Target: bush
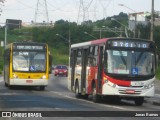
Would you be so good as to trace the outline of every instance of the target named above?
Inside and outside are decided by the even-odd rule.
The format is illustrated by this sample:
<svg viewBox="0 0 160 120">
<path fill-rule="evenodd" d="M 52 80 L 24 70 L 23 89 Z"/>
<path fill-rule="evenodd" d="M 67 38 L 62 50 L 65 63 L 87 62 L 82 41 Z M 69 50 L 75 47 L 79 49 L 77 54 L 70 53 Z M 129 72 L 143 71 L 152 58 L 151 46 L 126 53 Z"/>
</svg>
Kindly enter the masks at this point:
<svg viewBox="0 0 160 120">
<path fill-rule="evenodd" d="M 156 71 L 156 77 L 159 81 L 160 79 L 160 64 L 158 68 Z"/>
<path fill-rule="evenodd" d="M 60 53 L 62 52 L 58 50 L 60 49 L 55 49 L 50 47 L 50 51 L 53 58 L 52 64 L 56 65 L 61 64 L 68 65 L 68 61 L 69 57 L 68 59 L 68 54 Z"/>
</svg>

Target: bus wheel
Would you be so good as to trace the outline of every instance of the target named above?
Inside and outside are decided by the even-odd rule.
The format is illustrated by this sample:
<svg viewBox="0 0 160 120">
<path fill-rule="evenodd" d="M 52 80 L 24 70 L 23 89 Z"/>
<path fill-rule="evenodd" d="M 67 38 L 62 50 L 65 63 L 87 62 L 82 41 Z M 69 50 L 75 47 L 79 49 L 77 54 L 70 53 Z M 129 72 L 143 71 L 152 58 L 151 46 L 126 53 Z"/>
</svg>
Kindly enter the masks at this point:
<svg viewBox="0 0 160 120">
<path fill-rule="evenodd" d="M 8 85 L 9 90 L 10 89 L 13 89 L 15 87 L 11 85 Z"/>
<path fill-rule="evenodd" d="M 45 88 L 45 86 L 40 86 L 40 90 L 44 90 Z"/>
<path fill-rule="evenodd" d="M 140 98 L 135 98 L 135 100 L 134 100 L 136 105 L 139 106 L 141 106 L 143 104 L 144 100 L 144 98 L 142 97 L 138 97 Z"/>
<path fill-rule="evenodd" d="M 5 87 L 8 87 L 8 85 L 5 81 Z"/>
<path fill-rule="evenodd" d="M 76 81 L 75 92 L 75 96 L 76 98 L 80 98 L 81 96 L 81 94 L 79 92 L 79 86 L 77 82 Z"/>
<path fill-rule="evenodd" d="M 87 94 L 83 95 L 84 100 L 85 99 L 88 99 L 88 96 L 90 95 Z"/>
<path fill-rule="evenodd" d="M 100 102 L 100 96 L 96 94 L 96 85 L 94 83 L 92 90 L 92 98 L 93 102 L 97 103 Z"/>
</svg>

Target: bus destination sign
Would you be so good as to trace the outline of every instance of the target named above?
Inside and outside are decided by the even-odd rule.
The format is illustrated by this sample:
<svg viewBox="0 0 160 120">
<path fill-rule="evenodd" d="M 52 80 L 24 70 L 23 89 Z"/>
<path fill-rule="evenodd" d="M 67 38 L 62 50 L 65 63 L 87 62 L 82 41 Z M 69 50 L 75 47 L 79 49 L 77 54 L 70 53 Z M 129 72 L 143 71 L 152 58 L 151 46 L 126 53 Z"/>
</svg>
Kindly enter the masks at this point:
<svg viewBox="0 0 160 120">
<path fill-rule="evenodd" d="M 20 50 L 43 50 L 44 48 L 43 47 L 45 46 L 40 46 L 26 45 L 19 45 L 15 46 L 15 49 Z"/>
<path fill-rule="evenodd" d="M 141 41 L 112 41 L 112 46 L 115 47 L 126 47 L 130 48 L 128 47 L 133 48 L 149 48 L 150 47 L 150 43 L 149 42 Z"/>
</svg>

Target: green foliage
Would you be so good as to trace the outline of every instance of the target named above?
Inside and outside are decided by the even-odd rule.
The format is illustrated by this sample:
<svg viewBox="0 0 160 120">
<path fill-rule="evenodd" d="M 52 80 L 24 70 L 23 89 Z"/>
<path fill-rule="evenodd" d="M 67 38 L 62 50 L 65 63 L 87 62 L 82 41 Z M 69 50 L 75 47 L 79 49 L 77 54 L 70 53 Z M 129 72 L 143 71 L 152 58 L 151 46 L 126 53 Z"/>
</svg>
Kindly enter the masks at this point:
<svg viewBox="0 0 160 120">
<path fill-rule="evenodd" d="M 156 71 L 156 77 L 159 81 L 160 79 L 160 64 L 158 68 Z"/>
<path fill-rule="evenodd" d="M 3 47 L 0 47 L 0 75 L 2 73 L 3 69 L 3 65 L 4 61 L 3 54 L 4 50 L 3 52 Z"/>
<path fill-rule="evenodd" d="M 59 64 L 63 64 L 68 65 L 68 58 L 69 58 L 67 54 L 62 54 L 59 50 L 52 48 L 50 48 L 50 51 L 53 57 L 53 64 L 55 65 Z"/>
<path fill-rule="evenodd" d="M 109 28 L 116 28 L 114 27 L 120 28 L 125 27 L 120 25 L 122 24 L 128 27 L 128 15 L 125 13 L 121 12 L 119 15 L 115 15 L 111 17 L 105 18 L 107 19 L 98 20 L 94 22 L 90 20 L 88 21 L 83 22 L 82 25 L 77 25 L 77 23 L 63 20 L 59 20 L 55 22 L 54 27 L 23 27 L 20 29 L 8 30 L 7 38 L 7 42 L 9 43 L 18 41 L 22 41 L 31 40 L 34 42 L 38 42 L 47 43 L 49 46 L 51 53 L 53 56 L 53 64 L 68 64 L 68 60 L 69 46 L 68 41 L 69 37 L 69 33 L 70 31 L 70 36 L 71 44 L 89 41 L 94 39 L 94 38 L 90 36 L 91 35 L 93 36 L 98 39 L 100 38 L 100 32 L 94 31 L 94 27 L 97 27 L 102 28 L 102 26 L 105 26 Z M 150 25 L 146 26 L 138 24 L 137 29 L 138 27 L 137 33 L 137 37 L 140 32 L 139 36 L 140 38 L 149 39 L 150 31 Z M 155 27 L 154 34 L 154 40 L 157 46 L 157 52 L 160 53 L 160 27 Z M 107 37 L 119 37 L 116 33 L 109 31 L 103 31 L 102 30 L 101 35 L 102 38 Z M 4 41 L 4 28 L 0 28 L 0 41 Z M 2 68 L 3 60 L 0 60 L 0 69 Z M 133 33 L 134 32 L 130 31 L 129 32 L 130 37 L 133 37 Z M 113 18 L 120 22 L 121 24 L 113 20 L 110 19 Z M 125 37 L 125 33 L 123 31 L 122 35 Z M 90 34 L 90 35 L 83 34 L 86 32 Z M 59 36 L 55 35 L 57 34 L 61 35 Z M 62 36 L 64 37 L 59 37 Z"/>
<path fill-rule="evenodd" d="M 157 49 L 157 53 L 160 57 L 160 26 L 156 26 L 154 29 L 154 39 Z"/>
</svg>

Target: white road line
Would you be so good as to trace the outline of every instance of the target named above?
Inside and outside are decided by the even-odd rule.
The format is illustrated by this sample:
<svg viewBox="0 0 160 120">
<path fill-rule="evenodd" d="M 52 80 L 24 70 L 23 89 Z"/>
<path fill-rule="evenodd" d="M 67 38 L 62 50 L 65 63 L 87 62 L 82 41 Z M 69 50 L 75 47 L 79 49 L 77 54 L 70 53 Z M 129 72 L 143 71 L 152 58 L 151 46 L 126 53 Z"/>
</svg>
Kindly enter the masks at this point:
<svg viewBox="0 0 160 120">
<path fill-rule="evenodd" d="M 155 94 L 154 98 L 155 97 L 160 97 L 160 94 Z"/>
<path fill-rule="evenodd" d="M 0 82 L 1 82 L 5 81 L 3 80 L 3 76 L 0 76 Z"/>
<path fill-rule="evenodd" d="M 103 106 L 107 107 L 114 108 L 122 110 L 127 110 L 125 111 L 131 110 L 133 109 L 129 109 L 122 107 L 120 107 L 112 105 L 107 105 L 99 103 L 94 103 L 91 101 L 89 101 L 81 99 L 74 98 L 67 95 L 65 95 L 59 92 L 51 91 L 49 92 L 51 92 L 58 95 L 71 99 L 82 101 L 93 104 L 97 104 L 97 105 L 101 106 L 105 107 Z"/>
<path fill-rule="evenodd" d="M 0 82 L 4 82 L 4 81 L 0 79 Z"/>
</svg>

